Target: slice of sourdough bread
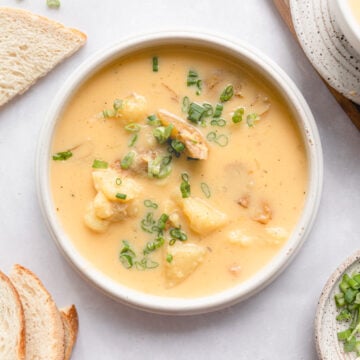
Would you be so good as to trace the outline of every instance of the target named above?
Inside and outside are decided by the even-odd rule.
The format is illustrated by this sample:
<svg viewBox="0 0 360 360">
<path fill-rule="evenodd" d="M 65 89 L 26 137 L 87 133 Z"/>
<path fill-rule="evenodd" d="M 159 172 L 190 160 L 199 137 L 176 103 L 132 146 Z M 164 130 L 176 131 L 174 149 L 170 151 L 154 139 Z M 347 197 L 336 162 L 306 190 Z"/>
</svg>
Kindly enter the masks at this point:
<svg viewBox="0 0 360 360">
<path fill-rule="evenodd" d="M 65 351 L 64 348 L 64 330 L 61 316 L 54 301 L 37 276 L 27 269 L 19 265 L 14 265 L 10 275 L 10 278 L 18 292 L 24 309 L 26 328 L 26 360 L 64 360 Z"/>
<path fill-rule="evenodd" d="M 75 305 L 73 305 L 60 309 L 60 313 L 62 318 L 64 329 L 65 335 L 64 340 L 65 338 L 65 355 L 64 360 L 69 360 L 71 357 L 72 351 L 76 341 L 78 330 L 78 316 L 77 311 Z"/>
<path fill-rule="evenodd" d="M 65 27 L 61 24 L 46 18 L 27 11 L 13 8 L 0 7 L 0 106 L 4 104 L 16 95 L 25 92 L 39 78 L 47 74 L 56 65 L 79 49 L 86 42 L 86 35 L 77 30 Z"/>
<path fill-rule="evenodd" d="M 7 276 L 0 272 L 0 359 L 13 360 L 25 360 L 25 322 L 23 308 L 18 293 Z"/>
</svg>

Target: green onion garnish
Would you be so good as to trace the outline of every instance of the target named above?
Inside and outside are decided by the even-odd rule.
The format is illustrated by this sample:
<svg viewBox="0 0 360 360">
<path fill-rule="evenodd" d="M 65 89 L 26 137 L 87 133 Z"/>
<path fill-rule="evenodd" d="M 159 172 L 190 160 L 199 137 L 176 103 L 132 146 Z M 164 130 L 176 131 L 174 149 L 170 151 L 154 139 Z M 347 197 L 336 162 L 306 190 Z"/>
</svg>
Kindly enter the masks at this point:
<svg viewBox="0 0 360 360">
<path fill-rule="evenodd" d="M 212 105 L 209 103 L 203 103 L 202 105 L 205 110 L 204 115 L 205 117 L 209 117 L 213 115 L 214 114 L 214 110 Z"/>
<path fill-rule="evenodd" d="M 169 264 L 170 263 L 173 261 L 173 255 L 171 254 L 167 254 L 166 256 L 166 260 Z"/>
<path fill-rule="evenodd" d="M 157 56 L 153 56 L 153 72 L 158 72 L 159 70 L 159 58 Z"/>
<path fill-rule="evenodd" d="M 192 102 L 189 107 L 187 119 L 195 123 L 200 123 L 202 119 L 207 111 L 204 107 L 199 104 Z"/>
<path fill-rule="evenodd" d="M 181 153 L 182 152 L 185 150 L 185 145 L 181 142 L 179 140 L 173 139 L 170 144 L 172 149 L 177 153 Z"/>
<path fill-rule="evenodd" d="M 153 213 L 150 212 L 146 214 L 145 218 L 141 220 L 141 227 L 144 231 L 149 233 L 153 233 L 153 227 L 155 224 L 156 223 L 153 217 Z"/>
<path fill-rule="evenodd" d="M 136 257 L 135 253 L 131 248 L 129 243 L 125 240 L 123 240 L 123 248 L 121 249 L 119 258 L 123 266 L 127 269 L 133 268 L 132 267 L 134 263 L 134 258 Z"/>
<path fill-rule="evenodd" d="M 162 231 L 165 229 L 166 223 L 168 221 L 169 217 L 170 216 L 164 213 L 160 216 L 160 217 L 158 221 L 158 224 L 157 225 L 159 230 Z"/>
<path fill-rule="evenodd" d="M 224 127 L 226 125 L 226 121 L 225 120 L 221 118 L 217 119 L 218 118 L 214 118 L 210 121 L 210 125 L 215 126 Z"/>
<path fill-rule="evenodd" d="M 125 200 L 127 197 L 127 195 L 122 193 L 118 193 L 115 195 L 117 199 Z"/>
<path fill-rule="evenodd" d="M 223 134 L 217 135 L 217 133 L 215 132 L 211 132 L 207 134 L 207 137 L 206 137 L 209 142 L 213 142 L 222 147 L 228 145 L 229 139 L 227 135 Z"/>
<path fill-rule="evenodd" d="M 166 142 L 170 136 L 173 129 L 173 125 L 171 124 L 167 126 L 161 126 L 154 129 L 153 130 L 153 135 L 157 140 L 160 144 L 162 144 Z"/>
<path fill-rule="evenodd" d="M 154 251 L 158 249 L 165 244 L 165 240 L 163 237 L 159 236 L 152 242 L 148 242 L 146 245 L 145 249 L 143 250 L 143 254 L 145 255 L 149 254 Z"/>
<path fill-rule="evenodd" d="M 118 185 L 118 186 L 122 184 L 122 182 L 121 178 L 116 178 L 116 185 Z"/>
<path fill-rule="evenodd" d="M 153 160 L 151 160 L 148 164 L 148 176 L 152 178 L 157 178 L 161 179 L 164 178 L 170 174 L 172 169 L 171 166 L 172 156 L 168 155 L 166 156 L 158 156 Z"/>
<path fill-rule="evenodd" d="M 260 120 L 260 116 L 258 114 L 254 113 L 250 114 L 249 114 L 246 119 L 248 127 L 254 127 L 255 123 L 255 122 Z"/>
<path fill-rule="evenodd" d="M 66 160 L 73 156 L 73 154 L 69 149 L 68 151 L 60 152 L 57 153 L 52 156 L 52 159 L 56 161 Z"/>
<path fill-rule="evenodd" d="M 181 177 L 182 179 L 181 186 L 180 184 L 180 189 L 182 196 L 182 198 L 186 198 L 190 197 L 191 192 L 191 188 L 189 182 L 189 175 L 186 173 L 182 173 Z"/>
<path fill-rule="evenodd" d="M 108 163 L 105 161 L 100 160 L 96 159 L 94 159 L 93 163 L 92 168 L 99 169 L 104 169 L 108 168 Z"/>
<path fill-rule="evenodd" d="M 341 331 L 337 333 L 338 340 L 344 342 L 344 352 L 355 352 L 359 357 L 360 353 L 360 343 L 357 339 L 358 334 L 360 334 L 360 316 L 359 312 L 360 306 L 360 272 L 351 276 L 345 273 L 339 285 L 340 293 L 335 294 L 334 298 L 336 305 L 339 310 L 339 314 L 336 316 L 336 320 L 340 322 L 349 322 L 348 329 Z"/>
<path fill-rule="evenodd" d="M 102 113 L 104 118 L 110 118 L 115 117 L 116 113 L 114 109 L 104 109 Z"/>
<path fill-rule="evenodd" d="M 206 183 L 202 182 L 201 185 L 201 189 L 204 194 L 207 198 L 210 198 L 211 196 L 211 192 L 209 187 Z"/>
<path fill-rule="evenodd" d="M 233 124 L 234 123 L 236 124 L 239 123 L 243 120 L 244 111 L 244 108 L 239 108 L 237 109 L 236 109 L 232 117 Z"/>
<path fill-rule="evenodd" d="M 132 164 L 134 160 L 136 154 L 135 151 L 130 151 L 130 152 L 125 155 L 125 156 L 121 161 L 120 165 L 122 169 L 128 169 Z"/>
<path fill-rule="evenodd" d="M 135 262 L 135 265 L 138 271 L 139 270 L 153 269 L 159 266 L 160 265 L 156 262 L 152 260 L 145 257 L 142 260 L 138 261 Z"/>
<path fill-rule="evenodd" d="M 138 134 L 136 133 L 137 134 L 133 134 L 133 135 L 130 139 L 128 143 L 129 148 L 130 147 L 133 147 L 137 141 L 138 139 Z"/>
<path fill-rule="evenodd" d="M 187 96 L 186 95 L 183 99 L 182 104 L 182 112 L 187 113 L 189 111 L 190 101 L 189 97 Z"/>
<path fill-rule="evenodd" d="M 157 209 L 158 208 L 158 204 L 148 199 L 144 201 L 144 205 L 145 207 Z"/>
<path fill-rule="evenodd" d="M 220 96 L 220 101 L 223 102 L 229 101 L 233 96 L 234 94 L 234 90 L 233 85 L 229 84 L 231 85 L 227 85 L 227 86 L 223 91 Z"/>
<path fill-rule="evenodd" d="M 221 117 L 223 109 L 223 105 L 219 103 L 217 105 L 216 103 L 215 110 L 213 116 L 214 119 L 219 118 Z"/>
<path fill-rule="evenodd" d="M 46 2 L 48 7 L 51 8 L 59 8 L 61 4 L 60 1 L 61 0 L 47 0 Z"/>
<path fill-rule="evenodd" d="M 130 123 L 125 126 L 125 130 L 129 131 L 130 132 L 139 132 L 141 128 L 139 124 L 135 123 Z"/>
<path fill-rule="evenodd" d="M 148 116 L 147 119 L 147 123 L 152 126 L 157 126 L 161 125 L 161 122 L 160 121 L 155 114 Z"/>
<path fill-rule="evenodd" d="M 200 78 L 199 80 L 199 76 L 197 72 L 193 70 L 189 70 L 187 78 L 187 87 L 195 85 L 197 88 L 196 94 L 199 95 L 200 95 L 202 87 L 202 82 Z"/>
<path fill-rule="evenodd" d="M 182 241 L 186 241 L 188 238 L 186 233 L 184 232 L 179 228 L 172 228 L 169 233 L 172 238 L 178 240 Z"/>
<path fill-rule="evenodd" d="M 116 112 L 117 111 L 122 108 L 123 101 L 120 99 L 115 99 L 113 103 L 113 108 Z"/>
</svg>

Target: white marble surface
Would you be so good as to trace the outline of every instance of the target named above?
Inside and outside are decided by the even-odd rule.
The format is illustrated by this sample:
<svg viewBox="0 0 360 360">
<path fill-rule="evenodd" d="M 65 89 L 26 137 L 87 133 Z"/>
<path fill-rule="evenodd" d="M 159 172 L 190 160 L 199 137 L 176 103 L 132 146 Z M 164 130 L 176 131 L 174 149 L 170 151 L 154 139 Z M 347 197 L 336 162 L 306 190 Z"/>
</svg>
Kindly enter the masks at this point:
<svg viewBox="0 0 360 360">
<path fill-rule="evenodd" d="M 317 301 L 323 285 L 330 274 L 345 257 L 359 248 L 360 190 L 360 134 L 334 100 L 282 23 L 270 0 L 189 0 L 177 1 L 63 0 L 60 10 L 47 9 L 45 0 L 1 0 L 0 5 L 24 8 L 43 14 L 88 33 L 88 43 L 81 51 L 57 68 L 29 91 L 0 110 L 0 181 L 1 203 L 0 269 L 8 272 L 14 262 L 24 264 L 38 274 L 54 296 L 60 306 L 74 302 L 80 311 L 80 334 L 73 359 L 142 359 L 149 356 L 158 359 L 196 359 L 307 360 L 316 359 L 313 331 L 313 324 Z M 189 317 L 171 317 L 148 314 L 128 308 L 107 298 L 82 280 L 67 264 L 51 239 L 40 213 L 35 190 L 34 165 L 37 140 L 49 102 L 76 66 L 96 51 L 124 37 L 148 31 L 189 27 L 210 31 L 243 40 L 262 50 L 284 69 L 293 79 L 305 96 L 316 118 L 324 150 L 325 170 L 324 192 L 318 217 L 312 232 L 299 254 L 287 269 L 277 280 L 256 296 L 245 302 L 216 313 Z"/>
</svg>

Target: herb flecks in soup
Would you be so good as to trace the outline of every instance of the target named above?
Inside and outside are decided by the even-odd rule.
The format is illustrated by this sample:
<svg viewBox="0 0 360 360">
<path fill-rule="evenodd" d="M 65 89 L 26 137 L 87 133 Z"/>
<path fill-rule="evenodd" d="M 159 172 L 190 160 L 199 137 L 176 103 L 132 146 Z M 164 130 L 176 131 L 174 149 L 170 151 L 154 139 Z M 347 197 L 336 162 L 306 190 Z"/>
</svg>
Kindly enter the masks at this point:
<svg viewBox="0 0 360 360">
<path fill-rule="evenodd" d="M 307 161 L 303 142 L 291 113 L 278 93 L 251 71 L 216 54 L 183 48 L 159 49 L 120 59 L 97 73 L 80 88 L 65 109 L 55 131 L 51 164 L 52 192 L 57 213 L 64 228 L 80 253 L 106 275 L 127 286 L 156 295 L 195 297 L 217 292 L 242 282 L 256 273 L 272 259 L 287 240 L 298 220 L 304 204 L 308 182 Z"/>
</svg>

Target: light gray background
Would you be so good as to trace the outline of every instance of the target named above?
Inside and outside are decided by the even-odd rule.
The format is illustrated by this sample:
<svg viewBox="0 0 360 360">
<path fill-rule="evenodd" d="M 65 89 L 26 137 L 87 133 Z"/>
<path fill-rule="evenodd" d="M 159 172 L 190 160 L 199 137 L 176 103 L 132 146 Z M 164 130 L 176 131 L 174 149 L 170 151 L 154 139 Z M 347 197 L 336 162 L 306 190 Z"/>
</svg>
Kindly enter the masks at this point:
<svg viewBox="0 0 360 360">
<path fill-rule="evenodd" d="M 292 38 L 269 0 L 184 0 L 180 1 L 142 0 L 63 0 L 60 10 L 48 10 L 45 0 L 0 0 L 0 5 L 29 9 L 85 31 L 88 35 L 88 43 L 81 51 L 58 67 L 29 91 L 0 110 L 0 230 L 0 268 L 7 272 L 14 263 L 24 264 L 38 274 L 55 298 L 60 307 L 74 302 L 80 311 L 80 332 L 73 359 L 166 359 L 232 359 L 307 360 L 316 359 L 313 331 L 313 324 L 317 301 L 328 276 L 345 257 L 359 248 L 360 200 L 359 184 L 360 176 L 360 135 L 330 94 L 309 63 L 302 51 Z M 69 266 L 59 253 L 44 224 L 36 198 L 34 161 L 39 132 L 50 103 L 64 81 L 78 65 L 96 51 L 124 37 L 149 31 L 190 28 L 209 31 L 245 41 L 263 51 L 287 72 L 304 94 L 316 118 L 323 146 L 325 163 L 324 190 L 319 214 L 311 234 L 298 256 L 278 279 L 259 294 L 249 300 L 225 310 L 210 314 L 183 318 L 152 315 L 125 307 L 110 300 L 82 280 Z"/>
</svg>

